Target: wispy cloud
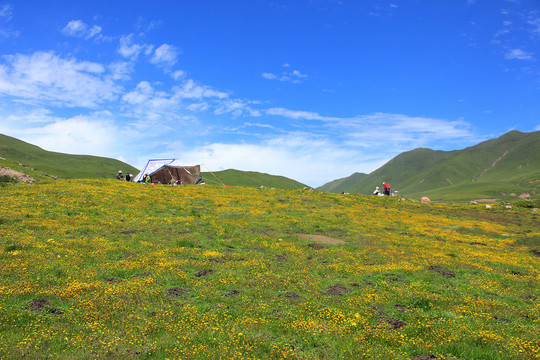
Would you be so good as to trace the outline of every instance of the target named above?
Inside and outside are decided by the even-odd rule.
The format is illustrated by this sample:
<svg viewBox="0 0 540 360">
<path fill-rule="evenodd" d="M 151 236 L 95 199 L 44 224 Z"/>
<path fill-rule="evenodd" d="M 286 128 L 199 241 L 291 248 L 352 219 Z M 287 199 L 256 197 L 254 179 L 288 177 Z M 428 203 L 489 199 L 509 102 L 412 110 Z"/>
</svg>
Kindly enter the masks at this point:
<svg viewBox="0 0 540 360">
<path fill-rule="evenodd" d="M 123 57 L 132 61 L 136 60 L 141 52 L 145 53 L 147 55 L 151 54 L 153 47 L 152 45 L 140 44 L 134 43 L 133 38 L 133 34 L 128 34 L 130 35 L 125 35 L 120 38 L 119 43 L 118 53 Z"/>
<path fill-rule="evenodd" d="M 46 102 L 59 106 L 73 107 L 78 106 L 91 108 L 102 102 L 116 99 L 121 89 L 106 73 L 104 66 L 98 63 L 63 58 L 51 52 L 37 52 L 31 55 L 7 55 L 3 57 L 5 64 L 0 65 L 0 94 L 11 96 L 32 103 Z"/>
<path fill-rule="evenodd" d="M 102 28 L 96 25 L 90 27 L 86 24 L 80 20 L 72 20 L 66 25 L 62 31 L 63 35 L 77 37 L 87 39 L 93 38 L 95 37 L 99 39 Z"/>
<path fill-rule="evenodd" d="M 7 20 L 7 21 L 11 20 L 11 19 L 13 15 L 13 8 L 11 4 L 5 3 L 4 4 L 0 4 L 0 18 L 3 18 Z"/>
<path fill-rule="evenodd" d="M 6 39 L 20 36 L 20 32 L 9 28 L 7 25 L 13 18 L 13 5 L 6 3 L 0 5 L 0 38 L 4 38 Z"/>
<path fill-rule="evenodd" d="M 282 67 L 287 70 L 279 73 L 263 72 L 261 76 L 268 80 L 275 80 L 283 82 L 289 82 L 297 84 L 304 80 L 308 78 L 308 75 L 303 73 L 298 70 L 289 71 L 290 64 L 286 63 Z"/>
<path fill-rule="evenodd" d="M 292 110 L 284 108 L 270 108 L 265 110 L 266 115 L 280 116 L 293 119 L 310 120 L 320 120 L 324 121 L 335 120 L 339 120 L 339 118 L 322 116 L 315 112 Z"/>
<path fill-rule="evenodd" d="M 521 60 L 533 60 L 533 56 L 531 54 L 524 51 L 520 49 L 512 49 L 505 54 L 505 58 L 507 59 L 514 60 L 512 59 Z"/>
</svg>

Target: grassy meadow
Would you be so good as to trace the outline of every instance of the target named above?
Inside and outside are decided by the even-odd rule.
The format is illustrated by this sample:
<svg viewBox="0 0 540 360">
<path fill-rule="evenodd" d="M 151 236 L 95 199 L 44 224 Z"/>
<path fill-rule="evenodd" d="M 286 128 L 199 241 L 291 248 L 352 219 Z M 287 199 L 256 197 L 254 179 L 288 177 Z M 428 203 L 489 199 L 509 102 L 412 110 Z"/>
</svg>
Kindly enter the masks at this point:
<svg viewBox="0 0 540 360">
<path fill-rule="evenodd" d="M 306 191 L 214 186 L 152 186 L 108 180 L 61 180 L 54 183 L 0 186 L 0 359 L 126 359 L 471 359 L 540 359 L 540 286 L 540 222 L 535 208 L 457 204 L 424 204 L 396 198 L 322 193 Z"/>
</svg>

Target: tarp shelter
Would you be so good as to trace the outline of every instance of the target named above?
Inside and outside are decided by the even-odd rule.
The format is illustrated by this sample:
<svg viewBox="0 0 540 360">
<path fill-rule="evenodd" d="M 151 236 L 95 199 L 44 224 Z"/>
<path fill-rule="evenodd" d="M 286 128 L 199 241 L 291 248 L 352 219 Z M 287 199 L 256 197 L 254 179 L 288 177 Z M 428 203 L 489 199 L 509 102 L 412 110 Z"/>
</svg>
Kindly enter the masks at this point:
<svg viewBox="0 0 540 360">
<path fill-rule="evenodd" d="M 153 160 L 149 160 L 147 164 L 143 169 L 132 181 L 138 182 L 142 180 L 144 175 L 148 173 L 151 179 L 152 183 L 170 184 L 172 179 L 175 182 L 179 180 L 184 184 L 195 184 L 201 181 L 200 172 L 200 165 L 190 166 L 185 166 L 175 159 L 155 159 Z"/>
</svg>

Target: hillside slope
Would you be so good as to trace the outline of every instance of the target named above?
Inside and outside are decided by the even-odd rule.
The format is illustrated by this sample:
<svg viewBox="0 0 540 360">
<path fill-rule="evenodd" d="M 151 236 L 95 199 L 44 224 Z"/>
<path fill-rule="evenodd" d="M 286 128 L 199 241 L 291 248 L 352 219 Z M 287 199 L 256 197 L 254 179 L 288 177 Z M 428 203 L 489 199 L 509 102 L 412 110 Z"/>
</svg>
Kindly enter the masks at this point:
<svg viewBox="0 0 540 360">
<path fill-rule="evenodd" d="M 306 187 L 307 185 L 283 176 L 272 175 L 264 173 L 249 171 L 243 171 L 232 169 L 227 170 L 212 172 L 202 172 L 201 175 L 205 181 L 211 184 L 224 184 L 234 186 L 258 187 L 263 186 L 269 188 L 292 189 L 300 189 Z"/>
<path fill-rule="evenodd" d="M 345 191 L 341 189 L 347 189 L 347 192 L 350 192 L 349 189 L 353 188 L 356 184 L 365 178 L 370 175 L 363 173 L 355 173 L 351 175 L 351 176 L 334 180 L 319 187 L 318 190 L 326 192 L 336 192 L 334 193 Z"/>
<path fill-rule="evenodd" d="M 139 170 L 123 162 L 109 158 L 81 155 L 73 155 L 47 151 L 39 147 L 5 135 L 0 134 L 0 168 L 8 168 L 20 174 L 20 176 L 7 172 L 8 176 L 20 180 L 25 174 L 39 181 L 46 181 L 59 178 L 67 179 L 88 178 L 113 178 L 120 169 L 125 173 L 137 174 Z M 266 187 L 270 188 L 297 189 L 305 187 L 306 185 L 286 177 L 248 171 L 231 170 L 227 170 L 214 172 L 215 176 L 208 171 L 201 174 L 204 180 L 211 184 L 219 184 L 223 183 L 231 186 Z"/>
<path fill-rule="evenodd" d="M 433 199 L 448 200 L 483 198 L 509 199 L 520 196 L 524 198 L 540 198 L 540 132 L 524 133 L 512 131 L 500 137 L 483 142 L 477 145 L 460 150 L 450 151 L 437 151 L 421 148 L 400 154 L 378 169 L 358 181 L 349 183 L 346 192 L 370 194 L 375 186 L 380 186 L 383 181 L 388 181 L 400 194 L 410 197 L 428 196 Z M 333 193 L 339 189 L 332 189 Z"/>
<path fill-rule="evenodd" d="M 12 137 L 0 134 L 0 167 L 8 167 L 16 171 L 22 172 L 40 181 L 49 179 L 60 178 L 70 179 L 83 178 L 113 178 L 119 170 L 136 174 L 138 171 L 136 168 L 118 160 L 102 157 L 82 155 L 73 155 L 47 151 L 37 146 L 25 142 Z"/>
</svg>

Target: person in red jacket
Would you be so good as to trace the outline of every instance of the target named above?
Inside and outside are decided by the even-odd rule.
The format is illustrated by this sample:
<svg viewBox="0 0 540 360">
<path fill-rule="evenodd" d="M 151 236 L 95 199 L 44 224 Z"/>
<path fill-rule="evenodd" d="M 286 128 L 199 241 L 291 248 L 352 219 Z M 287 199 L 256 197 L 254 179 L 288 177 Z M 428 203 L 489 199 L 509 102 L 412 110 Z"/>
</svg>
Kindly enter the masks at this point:
<svg viewBox="0 0 540 360">
<path fill-rule="evenodd" d="M 384 192 L 385 195 L 389 196 L 390 194 L 390 189 L 391 189 L 389 184 L 385 182 L 383 182 Z"/>
</svg>

